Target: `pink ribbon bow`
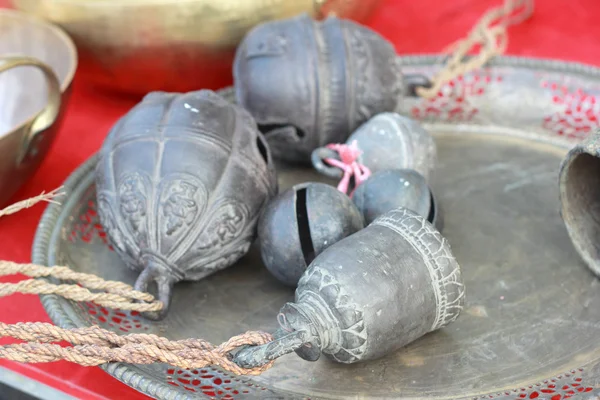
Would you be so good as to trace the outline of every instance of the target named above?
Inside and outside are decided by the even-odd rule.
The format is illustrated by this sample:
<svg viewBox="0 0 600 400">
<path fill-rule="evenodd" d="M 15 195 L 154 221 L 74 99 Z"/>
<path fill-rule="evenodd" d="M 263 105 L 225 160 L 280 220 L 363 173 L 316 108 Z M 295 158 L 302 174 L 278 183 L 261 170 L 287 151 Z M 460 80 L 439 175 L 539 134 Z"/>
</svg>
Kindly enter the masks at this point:
<svg viewBox="0 0 600 400">
<path fill-rule="evenodd" d="M 338 168 L 343 171 L 343 176 L 336 189 L 348 195 L 350 180 L 354 176 L 355 183 L 355 187 L 349 195 L 351 197 L 358 186 L 368 179 L 372 172 L 365 166 L 357 162 L 358 157 L 363 153 L 358 147 L 356 141 L 353 141 L 350 145 L 344 144 L 328 144 L 326 147 L 338 153 L 341 160 L 330 158 L 323 159 L 330 165 Z"/>
</svg>

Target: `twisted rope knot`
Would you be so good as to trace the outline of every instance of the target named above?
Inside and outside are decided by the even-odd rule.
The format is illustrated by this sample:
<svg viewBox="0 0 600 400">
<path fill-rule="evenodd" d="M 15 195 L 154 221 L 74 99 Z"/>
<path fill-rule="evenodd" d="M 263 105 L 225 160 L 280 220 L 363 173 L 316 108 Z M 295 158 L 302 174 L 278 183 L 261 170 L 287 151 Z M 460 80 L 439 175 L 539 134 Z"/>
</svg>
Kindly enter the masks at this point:
<svg viewBox="0 0 600 400">
<path fill-rule="evenodd" d="M 336 152 L 337 152 L 340 157 L 340 161 L 334 158 L 327 158 L 323 160 L 331 166 L 341 169 L 343 171 L 343 175 L 337 187 L 338 190 L 346 194 L 348 194 L 349 187 L 351 178 L 354 177 L 354 187 L 349 195 L 352 196 L 357 187 L 369 178 L 371 174 L 371 172 L 368 167 L 358 162 L 358 159 L 363 152 L 358 148 L 357 141 L 353 141 L 350 145 L 344 144 L 329 144 L 325 147 Z"/>
</svg>

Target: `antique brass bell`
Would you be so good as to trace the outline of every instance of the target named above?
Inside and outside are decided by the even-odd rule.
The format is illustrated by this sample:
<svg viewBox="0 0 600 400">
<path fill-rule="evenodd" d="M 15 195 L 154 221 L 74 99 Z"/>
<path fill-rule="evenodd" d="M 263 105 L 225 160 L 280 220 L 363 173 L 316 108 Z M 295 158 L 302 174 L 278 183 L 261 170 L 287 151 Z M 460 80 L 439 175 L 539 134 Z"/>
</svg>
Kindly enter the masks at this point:
<svg viewBox="0 0 600 400">
<path fill-rule="evenodd" d="M 393 45 L 375 32 L 354 22 L 331 16 L 322 21 L 317 21 L 305 14 L 292 18 L 265 23 L 252 29 L 241 42 L 236 53 L 233 69 L 237 101 L 253 115 L 271 147 L 274 157 L 292 162 L 310 163 L 311 151 L 328 143 L 344 142 L 350 133 L 375 114 L 396 109 L 404 93 L 404 80 L 396 60 L 397 56 Z"/>
<path fill-rule="evenodd" d="M 387 112 L 376 115 L 360 126 L 346 141 L 347 145 L 355 144 L 361 153 L 357 161 L 369 169 L 373 174 L 379 171 L 394 169 L 412 169 L 416 171 L 429 181 L 435 167 L 437 152 L 434 138 L 416 120 L 395 113 Z M 337 168 L 326 165 L 323 160 L 336 156 L 332 150 L 322 147 L 315 150 L 312 155 L 312 162 L 315 169 L 325 175 L 339 179 L 343 173 Z"/>
<path fill-rule="evenodd" d="M 332 245 L 317 256 L 303 275 L 296 290 L 295 301 L 284 305 L 278 318 L 281 325 L 274 341 L 265 345 L 243 348 L 233 358 L 241 366 L 252 367 L 293 351 L 306 360 L 315 361 L 324 353 L 328 358 L 341 363 L 355 363 L 379 358 L 404 346 L 426 334 L 441 328 L 457 319 L 464 304 L 465 290 L 459 266 L 451 251 L 449 244 L 434 227 L 415 213 L 403 207 L 386 213 L 362 230 Z"/>
<path fill-rule="evenodd" d="M 159 315 L 146 315 L 152 319 L 164 317 L 167 313 L 173 284 L 181 280 L 197 280 L 231 265 L 246 253 L 255 237 L 258 218 L 263 207 L 277 191 L 277 179 L 269 149 L 251 116 L 239 106 L 232 104 L 208 89 L 183 94 L 155 92 L 148 95 L 113 126 L 100 150 L 96 172 L 97 197 L 100 219 L 117 253 L 128 266 L 141 272 L 135 286 L 137 290 L 146 291 L 151 281 L 157 284 L 158 298 L 166 305 Z"/>
<path fill-rule="evenodd" d="M 561 205 L 561 215 L 573 245 L 586 264 L 600 278 L 600 129 L 573 147 L 562 161 L 559 174 L 559 189 Z"/>
<path fill-rule="evenodd" d="M 425 178 L 416 171 L 408 169 L 382 170 L 375 173 L 357 187 L 352 196 L 353 201 L 363 216 L 367 225 L 374 221 L 379 216 L 387 212 L 400 207 L 408 208 L 427 220 L 440 231 L 442 230 L 442 217 L 440 208 Z"/>
<path fill-rule="evenodd" d="M 308 266 L 323 250 L 345 237 L 363 228 L 363 218 L 348 196 L 338 191 L 334 187 L 320 183 L 304 183 L 295 186 L 275 197 L 266 207 L 259 220 L 258 233 L 262 259 L 265 266 L 278 280 L 287 285 L 295 287 Z"/>
</svg>

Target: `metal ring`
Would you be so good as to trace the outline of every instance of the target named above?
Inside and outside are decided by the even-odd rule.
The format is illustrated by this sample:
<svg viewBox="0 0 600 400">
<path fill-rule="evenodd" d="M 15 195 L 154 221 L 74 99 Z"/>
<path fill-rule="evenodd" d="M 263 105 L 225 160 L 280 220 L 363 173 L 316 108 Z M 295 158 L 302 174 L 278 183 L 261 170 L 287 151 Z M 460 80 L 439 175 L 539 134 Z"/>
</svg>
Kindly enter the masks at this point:
<svg viewBox="0 0 600 400">
<path fill-rule="evenodd" d="M 319 147 L 312 152 L 311 157 L 311 161 L 314 168 L 320 173 L 326 176 L 339 179 L 343 176 L 343 172 L 338 168 L 329 166 L 324 163 L 324 160 L 330 158 L 340 160 L 339 154 L 333 150 L 329 149 L 325 147 Z"/>
</svg>

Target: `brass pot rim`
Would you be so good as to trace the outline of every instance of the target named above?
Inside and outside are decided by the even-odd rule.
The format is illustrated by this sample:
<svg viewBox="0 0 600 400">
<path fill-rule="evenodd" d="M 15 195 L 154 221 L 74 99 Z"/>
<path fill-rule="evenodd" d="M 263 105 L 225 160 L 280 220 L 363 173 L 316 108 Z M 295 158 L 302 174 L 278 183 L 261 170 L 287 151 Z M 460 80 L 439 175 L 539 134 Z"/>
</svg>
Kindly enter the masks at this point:
<svg viewBox="0 0 600 400">
<path fill-rule="evenodd" d="M 60 81 L 61 92 L 64 93 L 70 86 L 74 78 L 79 61 L 78 53 L 75 44 L 71 38 L 63 29 L 56 25 L 33 15 L 16 10 L 10 9 L 0 9 L 0 21 L 4 18 L 9 18 L 20 22 L 34 24 L 46 28 L 58 37 L 66 46 L 69 56 L 70 61 L 68 73 Z"/>
<path fill-rule="evenodd" d="M 68 34 L 59 27 L 42 19 L 22 12 L 17 10 L 7 9 L 0 9 L 0 22 L 4 19 L 9 19 L 25 25 L 26 24 L 37 25 L 46 29 L 60 39 L 65 46 L 69 54 L 69 58 L 70 62 L 68 66 L 68 71 L 62 79 L 59 78 L 60 91 L 63 98 L 66 92 L 69 90 L 74 79 L 78 64 L 78 54 L 74 43 Z M 21 132 L 20 125 L 12 127 L 4 133 L 0 133 L 0 143 L 8 140 Z M 34 118 L 35 112 L 28 118 L 28 122 Z M 4 55 L 0 53 L 0 58 Z M 49 68 L 54 68 L 50 64 Z M 21 55 L 19 52 L 17 55 Z"/>
</svg>

